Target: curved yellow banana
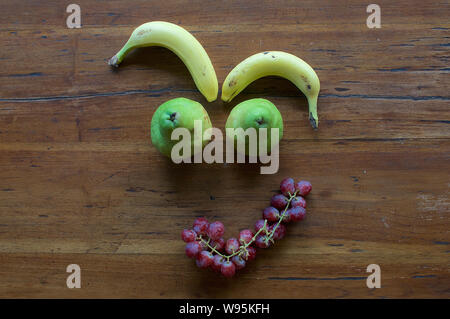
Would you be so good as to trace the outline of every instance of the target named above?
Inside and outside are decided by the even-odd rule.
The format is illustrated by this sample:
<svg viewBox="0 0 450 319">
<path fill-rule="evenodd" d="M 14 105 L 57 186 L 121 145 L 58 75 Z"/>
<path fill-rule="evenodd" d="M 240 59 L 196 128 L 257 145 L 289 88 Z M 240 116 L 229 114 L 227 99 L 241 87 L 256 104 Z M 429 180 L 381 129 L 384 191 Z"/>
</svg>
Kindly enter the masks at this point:
<svg viewBox="0 0 450 319">
<path fill-rule="evenodd" d="M 139 47 L 158 46 L 164 47 L 172 51 L 181 59 L 188 69 L 198 89 L 205 97 L 210 102 L 216 100 L 218 92 L 218 83 L 215 71 L 213 67 L 210 59 L 203 47 L 193 35 L 181 27 L 171 23 L 159 21 L 153 21 L 141 25 L 135 29 L 126 43 L 119 52 L 108 61 L 108 64 L 117 67 L 131 50 Z"/>
<path fill-rule="evenodd" d="M 251 83 L 259 78 L 267 76 L 279 76 L 289 80 L 304 93 L 308 100 L 309 108 L 309 117 L 311 124 L 315 130 L 318 126 L 317 102 L 320 86 L 320 82 L 317 75 L 311 66 L 301 59 L 289 53 L 278 51 L 271 51 L 258 53 L 249 57 L 240 63 L 230 72 L 226 78 L 222 88 L 222 100 L 228 102 L 230 101 Z"/>
</svg>

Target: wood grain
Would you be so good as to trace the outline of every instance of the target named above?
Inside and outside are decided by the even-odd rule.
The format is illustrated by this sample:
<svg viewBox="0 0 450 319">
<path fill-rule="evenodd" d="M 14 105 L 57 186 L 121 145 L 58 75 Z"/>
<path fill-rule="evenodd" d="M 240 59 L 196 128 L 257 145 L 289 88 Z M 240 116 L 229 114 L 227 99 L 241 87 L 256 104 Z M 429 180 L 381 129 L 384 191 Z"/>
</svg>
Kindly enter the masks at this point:
<svg viewBox="0 0 450 319">
<path fill-rule="evenodd" d="M 104 1 L 80 0 L 82 29 L 66 29 L 65 3 L 19 0 L 1 3 L 3 10 L 0 25 L 0 292 L 0 297 L 25 297 L 252 298 L 450 298 L 449 227 L 450 195 L 449 28 L 449 4 L 444 1 L 380 1 L 382 29 L 367 29 L 366 4 L 359 1 Z M 276 175 L 260 175 L 258 164 L 175 165 L 160 155 L 150 144 L 150 120 L 156 107 L 166 100 L 181 96 L 200 101 L 210 114 L 213 125 L 223 130 L 230 109 L 243 100 L 263 96 L 276 104 L 284 117 L 285 135 L 281 144 L 280 169 Z M 319 102 L 320 129 L 315 132 L 308 125 L 306 99 L 285 79 L 267 78 L 256 81 L 229 104 L 218 101 L 208 104 L 197 90 L 186 68 L 174 54 L 160 47 L 135 50 L 115 72 L 105 62 L 122 46 L 135 26 L 154 19 L 178 23 L 193 33 L 207 49 L 221 84 L 230 70 L 245 57 L 263 50 L 286 50 L 303 58 L 317 70 L 322 86 Z M 271 249 L 265 251 L 233 280 L 226 280 L 209 271 L 200 271 L 184 254 L 180 231 L 190 226 L 197 215 L 225 222 L 228 237 L 253 224 L 284 176 L 311 180 L 314 189 L 308 200 L 308 217 L 303 223 L 289 227 L 287 237 Z M 82 289 L 67 289 L 65 267 L 76 262 L 82 269 Z M 367 264 L 379 264 L 382 271 L 382 288 L 373 290 L 366 288 Z"/>
</svg>

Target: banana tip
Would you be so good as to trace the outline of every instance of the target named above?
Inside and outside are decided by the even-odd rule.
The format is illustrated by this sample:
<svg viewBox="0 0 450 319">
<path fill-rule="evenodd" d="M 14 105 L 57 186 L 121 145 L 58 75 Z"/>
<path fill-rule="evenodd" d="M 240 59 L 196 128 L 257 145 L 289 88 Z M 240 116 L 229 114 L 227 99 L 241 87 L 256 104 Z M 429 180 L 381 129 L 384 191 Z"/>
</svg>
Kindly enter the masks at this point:
<svg viewBox="0 0 450 319">
<path fill-rule="evenodd" d="M 312 115 L 311 113 L 309 118 L 311 125 L 314 130 L 317 130 L 318 128 L 318 120 L 315 119 Z"/>
</svg>

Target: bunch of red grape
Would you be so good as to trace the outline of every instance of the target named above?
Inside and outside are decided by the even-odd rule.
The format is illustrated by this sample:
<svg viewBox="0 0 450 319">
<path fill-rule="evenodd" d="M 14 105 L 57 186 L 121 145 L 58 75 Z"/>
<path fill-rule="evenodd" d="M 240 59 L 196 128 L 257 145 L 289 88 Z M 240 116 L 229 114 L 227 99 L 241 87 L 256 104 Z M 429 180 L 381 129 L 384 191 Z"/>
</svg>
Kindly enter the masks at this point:
<svg viewBox="0 0 450 319">
<path fill-rule="evenodd" d="M 268 248 L 277 240 L 282 239 L 286 233 L 286 223 L 300 221 L 306 216 L 306 202 L 304 198 L 310 193 L 312 187 L 310 182 L 302 181 L 295 183 L 292 178 L 287 178 L 282 181 L 280 186 L 281 194 L 274 195 L 271 199 L 270 206 L 264 209 L 262 218 L 256 222 L 254 232 L 248 229 L 240 231 L 239 238 L 231 238 L 225 241 L 223 237 L 225 230 L 223 223 L 219 221 L 210 223 L 204 218 L 195 219 L 192 229 L 183 229 L 181 236 L 186 243 L 185 251 L 187 256 L 196 259 L 197 266 L 201 268 L 211 268 L 215 271 L 219 272 L 226 277 L 233 277 L 236 271 L 245 267 L 246 263 L 256 258 L 256 251 L 255 246 L 259 248 Z"/>
</svg>

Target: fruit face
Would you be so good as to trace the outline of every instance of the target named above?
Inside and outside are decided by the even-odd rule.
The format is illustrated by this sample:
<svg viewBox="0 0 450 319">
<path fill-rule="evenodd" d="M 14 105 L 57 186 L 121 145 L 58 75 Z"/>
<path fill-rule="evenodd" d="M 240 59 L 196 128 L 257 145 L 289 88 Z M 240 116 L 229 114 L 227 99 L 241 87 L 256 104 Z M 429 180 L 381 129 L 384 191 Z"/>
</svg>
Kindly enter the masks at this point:
<svg viewBox="0 0 450 319">
<path fill-rule="evenodd" d="M 235 149 L 238 149 L 239 143 L 244 143 L 246 155 L 258 156 L 259 152 L 259 145 L 262 138 L 260 134 L 260 129 L 265 128 L 267 132 L 266 150 L 266 154 L 270 154 L 272 143 L 279 143 L 283 136 L 283 121 L 280 113 L 276 106 L 266 99 L 258 98 L 247 100 L 235 106 L 229 116 L 225 125 L 227 129 L 237 129 L 241 128 L 245 131 L 250 128 L 252 128 L 256 130 L 257 143 L 256 148 L 252 150 L 249 146 L 249 136 L 242 134 L 232 134 L 227 130 L 226 134 L 228 138 L 235 141 Z M 273 141 L 272 142 L 271 131 L 272 128 L 278 129 L 278 139 Z"/>
<path fill-rule="evenodd" d="M 201 145 L 204 146 L 210 141 L 202 137 L 205 130 L 212 127 L 211 121 L 207 112 L 200 103 L 184 98 L 175 98 L 160 105 L 155 112 L 151 121 L 151 139 L 154 146 L 163 154 L 170 157 L 173 146 L 179 142 L 178 140 L 172 140 L 171 137 L 173 131 L 177 128 L 184 128 L 191 132 L 191 150 L 190 154 L 182 154 L 182 157 L 191 157 L 194 153 L 194 141 L 195 137 L 193 133 L 194 129 L 194 121 L 198 120 L 201 122 L 202 136 Z"/>
</svg>

